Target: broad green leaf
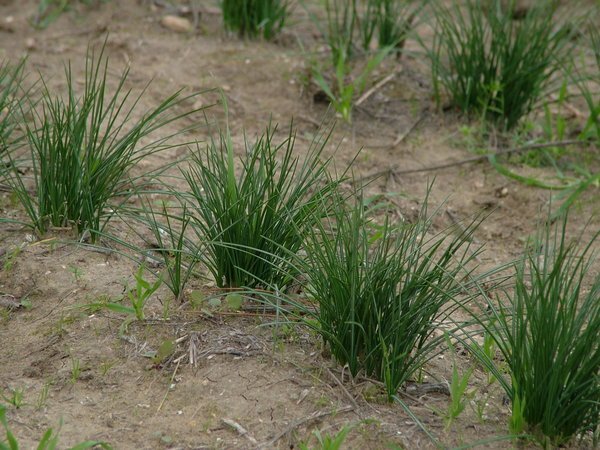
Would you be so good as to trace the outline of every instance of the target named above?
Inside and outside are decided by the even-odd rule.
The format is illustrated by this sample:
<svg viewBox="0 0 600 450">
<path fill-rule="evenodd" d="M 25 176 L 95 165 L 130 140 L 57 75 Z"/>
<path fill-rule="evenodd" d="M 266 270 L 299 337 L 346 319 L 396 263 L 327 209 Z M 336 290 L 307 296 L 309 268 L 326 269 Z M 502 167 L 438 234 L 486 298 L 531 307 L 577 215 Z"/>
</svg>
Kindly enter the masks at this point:
<svg viewBox="0 0 600 450">
<path fill-rule="evenodd" d="M 154 364 L 160 364 L 166 360 L 170 356 L 174 353 L 176 347 L 174 340 L 166 340 L 162 342 L 162 343 L 153 359 Z"/>
<path fill-rule="evenodd" d="M 226 295 L 226 299 L 227 307 L 232 310 L 240 310 L 243 303 L 243 298 L 240 294 L 234 293 Z"/>
<path fill-rule="evenodd" d="M 221 306 L 221 301 L 219 298 L 213 297 L 208 300 L 208 304 L 212 307 L 215 308 L 217 308 Z"/>
</svg>

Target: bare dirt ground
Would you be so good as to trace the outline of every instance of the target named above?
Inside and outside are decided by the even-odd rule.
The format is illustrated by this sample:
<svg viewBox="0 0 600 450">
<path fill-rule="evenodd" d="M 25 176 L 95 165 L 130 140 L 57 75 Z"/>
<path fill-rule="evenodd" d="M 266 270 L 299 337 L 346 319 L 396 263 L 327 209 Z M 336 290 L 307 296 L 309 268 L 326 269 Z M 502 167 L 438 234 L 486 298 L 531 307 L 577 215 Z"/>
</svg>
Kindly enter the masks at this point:
<svg viewBox="0 0 600 450">
<path fill-rule="evenodd" d="M 105 311 L 91 312 L 80 307 L 104 296 L 122 297 L 125 283 L 132 282 L 136 264 L 124 257 L 31 238 L 25 229 L 4 225 L 0 229 L 0 247 L 3 251 L 0 293 L 30 300 L 31 308 L 2 313 L 0 317 L 0 392 L 24 391 L 24 406 L 9 410 L 9 421 L 24 448 L 33 448 L 47 427 L 56 427 L 62 419 L 61 449 L 86 439 L 103 440 L 120 449 L 218 449 L 249 448 L 297 448 L 300 441 L 315 443 L 312 430 L 334 435 L 344 424 L 354 426 L 343 449 L 433 448 L 433 444 L 401 407 L 380 400 L 376 387 L 364 380 L 338 382 L 344 377 L 313 335 L 300 329 L 273 338 L 272 328 L 259 326 L 273 320 L 250 313 L 207 317 L 173 308 L 170 320 L 161 320 L 162 305 L 170 295 L 162 288 L 149 306 L 151 320 L 130 326 L 127 340 L 118 338 L 122 317 Z M 177 90 L 194 91 L 221 87 L 228 98 L 230 126 L 236 143 L 259 134 L 271 119 L 285 130 L 292 118 L 297 132 L 297 152 L 305 151 L 327 107 L 313 102 L 312 93 L 306 86 L 306 60 L 297 42 L 313 49 L 319 35 L 300 6 L 294 9 L 291 24 L 274 43 L 243 41 L 222 32 L 219 10 L 210 2 L 201 2 L 201 16 L 197 32 L 177 33 L 160 25 L 165 9 L 135 0 L 101 2 L 94 6 L 77 5 L 44 30 L 34 30 L 27 21 L 35 14 L 37 2 L 30 0 L 0 1 L 0 58 L 14 60 L 26 55 L 30 80 L 41 72 L 51 88 L 62 89 L 64 64 L 69 60 L 77 77 L 82 77 L 87 45 L 101 45 L 105 39 L 114 75 L 129 65 L 128 87 L 138 92 L 151 80 L 140 111 Z M 432 102 L 427 67 L 416 43 L 410 42 L 397 74 L 355 111 L 353 124 L 338 123 L 328 149 L 341 169 L 362 149 L 353 166 L 358 177 L 390 169 L 416 169 L 472 156 L 473 147 L 460 129 L 466 122 L 452 113 L 437 113 Z M 508 262 L 520 254 L 525 239 L 534 232 L 537 221 L 542 217 L 551 194 L 505 178 L 484 162 L 429 172 L 381 176 L 368 187 L 369 195 L 387 195 L 397 207 L 395 215 L 411 215 L 435 175 L 432 202 L 435 206 L 449 198 L 438 224 L 439 228 L 487 209 L 492 211 L 475 236 L 486 247 L 480 262 L 483 268 Z M 487 387 L 484 373 L 477 368 L 471 380 L 475 402 L 488 403 L 481 418 L 469 406 L 448 431 L 431 407 L 445 409 L 449 398 L 445 393 L 410 391 L 402 396 L 414 413 L 447 448 L 507 434 L 508 409 L 497 386 Z M 571 215 L 570 231 L 588 236 L 600 226 L 600 194 L 593 186 L 579 198 Z M 185 357 L 163 368 L 155 368 L 144 355 L 167 338 L 181 338 L 176 355 Z M 428 381 L 442 382 L 451 376 L 451 356 L 447 352 L 427 366 Z M 144 161 L 136 169 L 141 173 L 188 152 L 183 146 Z M 8 195 L 3 193 L 0 204 L 3 216 L 23 217 Z M 593 171 L 600 167 L 598 148 L 582 148 Z M 540 177 L 552 177 L 552 169 L 523 167 L 518 170 Z M 399 67 L 390 60 L 373 75 L 379 80 Z M 185 358 L 192 342 L 200 357 L 196 366 L 190 366 Z M 196 107 L 219 99 L 212 91 L 199 97 Z M 474 364 L 464 352 L 457 355 L 463 371 Z M 185 138 L 204 140 L 207 129 L 199 128 Z M 223 422 L 227 419 L 244 427 L 245 435 Z M 511 448 L 508 442 L 494 442 L 484 448 Z M 207 113 L 221 119 L 224 113 L 215 107 Z M 203 119 L 200 115 L 188 117 L 186 126 Z M 211 289 L 199 282 L 194 289 Z M 398 145 L 391 144 L 410 130 Z M 72 375 L 79 362 L 80 374 Z"/>
</svg>

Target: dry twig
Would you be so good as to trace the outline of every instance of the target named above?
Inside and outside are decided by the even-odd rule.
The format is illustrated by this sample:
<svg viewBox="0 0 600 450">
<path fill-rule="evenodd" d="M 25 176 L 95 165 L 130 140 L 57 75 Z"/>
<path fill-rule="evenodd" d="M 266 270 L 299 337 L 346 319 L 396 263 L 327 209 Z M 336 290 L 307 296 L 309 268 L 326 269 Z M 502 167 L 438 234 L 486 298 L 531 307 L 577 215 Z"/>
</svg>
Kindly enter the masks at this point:
<svg viewBox="0 0 600 450">
<path fill-rule="evenodd" d="M 340 380 L 333 374 L 329 368 L 326 368 L 326 370 L 329 375 L 336 383 L 339 386 L 355 408 L 358 410 L 359 408 L 358 404 L 355 399 Z"/>
<path fill-rule="evenodd" d="M 356 181 L 359 182 L 372 179 L 391 172 L 395 175 L 401 175 L 425 172 L 434 171 L 487 160 L 491 157 L 506 155 L 528 151 L 554 147 L 568 146 L 573 145 L 582 144 L 581 140 L 567 140 L 544 143 L 531 144 L 513 148 L 499 150 L 495 152 L 488 153 L 456 161 L 452 161 L 432 166 L 414 169 L 398 170 L 396 166 L 368 174 Z"/>
<path fill-rule="evenodd" d="M 181 360 L 180 358 L 177 362 L 177 364 L 169 382 L 169 384 L 166 391 L 164 396 L 160 404 L 157 409 L 156 414 L 158 414 L 162 408 L 164 404 L 171 389 L 171 385 L 172 385 L 179 367 Z"/>
<path fill-rule="evenodd" d="M 297 428 L 305 424 L 330 415 L 352 411 L 356 407 L 347 405 L 338 409 L 332 409 L 324 411 L 317 411 L 305 417 L 295 420 L 291 424 L 268 441 L 258 446 L 258 448 L 263 449 L 273 448 L 273 445 L 283 437 L 289 434 Z"/>
<path fill-rule="evenodd" d="M 258 441 L 251 435 L 250 435 L 248 431 L 238 423 L 230 419 L 224 418 L 223 417 L 222 421 L 224 424 L 234 429 L 240 436 L 244 436 L 245 437 L 254 445 L 258 445 Z"/>
<path fill-rule="evenodd" d="M 402 71 L 402 67 L 399 66 L 398 68 L 378 82 L 369 89 L 356 101 L 355 106 L 359 106 L 363 103 L 378 90 L 382 88 L 386 84 L 391 81 L 394 77 Z"/>
</svg>

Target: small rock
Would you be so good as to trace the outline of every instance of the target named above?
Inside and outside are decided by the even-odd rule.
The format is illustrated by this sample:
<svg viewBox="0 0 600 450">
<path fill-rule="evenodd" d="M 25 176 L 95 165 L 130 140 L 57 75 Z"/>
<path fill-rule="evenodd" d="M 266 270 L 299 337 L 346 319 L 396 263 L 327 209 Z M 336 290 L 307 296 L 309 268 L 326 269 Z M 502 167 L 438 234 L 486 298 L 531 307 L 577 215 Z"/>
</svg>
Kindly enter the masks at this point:
<svg viewBox="0 0 600 450">
<path fill-rule="evenodd" d="M 494 197 L 490 196 L 482 196 L 484 197 L 474 199 L 473 202 L 474 203 L 479 206 L 484 208 L 485 209 L 489 209 L 496 208 L 499 204 L 498 200 Z"/>
<path fill-rule="evenodd" d="M 187 33 L 192 31 L 193 29 L 191 22 L 185 18 L 172 15 L 167 15 L 162 18 L 161 23 L 162 26 L 172 31 L 180 33 Z"/>
<path fill-rule="evenodd" d="M 504 187 L 497 188 L 495 191 L 495 196 L 498 198 L 502 198 L 507 196 L 509 192 L 507 187 L 503 186 Z"/>
<path fill-rule="evenodd" d="M 32 50 L 35 49 L 36 45 L 36 42 L 34 38 L 30 37 L 25 40 L 25 46 L 28 50 Z"/>
</svg>

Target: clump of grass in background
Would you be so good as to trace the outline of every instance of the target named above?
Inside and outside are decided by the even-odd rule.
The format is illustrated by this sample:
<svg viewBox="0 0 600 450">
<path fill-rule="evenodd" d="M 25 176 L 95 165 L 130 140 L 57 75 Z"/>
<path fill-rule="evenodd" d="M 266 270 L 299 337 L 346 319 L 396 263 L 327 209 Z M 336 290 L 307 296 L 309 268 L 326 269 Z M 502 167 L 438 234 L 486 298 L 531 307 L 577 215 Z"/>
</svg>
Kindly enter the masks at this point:
<svg viewBox="0 0 600 450">
<path fill-rule="evenodd" d="M 408 34 L 412 29 L 414 20 L 419 13 L 427 4 L 429 0 L 416 2 L 411 0 L 367 0 L 364 11 L 358 20 L 359 24 L 359 31 L 361 42 L 363 49 L 369 51 L 373 40 L 377 36 L 377 43 L 379 48 L 389 47 L 394 48 L 399 57 Z"/>
<path fill-rule="evenodd" d="M 507 130 L 514 128 L 522 118 L 534 108 L 541 97 L 551 89 L 551 77 L 563 67 L 574 44 L 571 40 L 572 25 L 558 24 L 555 20 L 556 1 L 550 0 L 536 2 L 521 21 L 513 20 L 514 2 L 492 0 L 488 7 L 476 0 L 466 0 L 464 6 L 445 7 L 439 2 L 435 8 L 437 25 L 433 48 L 428 52 L 432 63 L 432 77 L 437 99 L 440 103 L 442 89 L 448 95 L 453 105 L 468 114 L 477 114 L 490 120 Z"/>
<path fill-rule="evenodd" d="M 340 60 L 350 60 L 354 55 L 355 47 L 354 43 L 357 19 L 357 11 L 356 0 L 325 0 L 326 22 L 327 28 L 323 29 L 318 18 L 313 17 L 313 21 L 320 27 L 325 39 L 325 41 L 330 50 L 333 67 L 337 65 Z"/>
<path fill-rule="evenodd" d="M 326 20 L 324 26 L 316 16 L 311 15 L 312 19 L 321 31 L 329 48 L 329 57 L 324 63 L 314 58 L 310 62 L 312 76 L 331 104 L 346 122 L 350 122 L 355 99 L 362 94 L 366 87 L 371 74 L 391 52 L 396 52 L 399 56 L 414 18 L 428 1 L 419 4 L 409 1 L 379 0 L 369 0 L 363 8 L 354 0 L 325 0 Z M 376 34 L 378 38 L 378 48 L 371 50 L 371 43 Z M 363 52 L 356 46 L 357 39 L 362 44 Z"/>
<path fill-rule="evenodd" d="M 324 64 L 313 57 L 310 62 L 312 76 L 331 104 L 346 122 L 350 122 L 355 99 L 365 90 L 371 73 L 377 68 L 393 48 L 390 46 L 381 48 L 372 53 L 364 54 L 364 64 L 360 65 L 357 60 L 355 41 L 358 28 L 359 19 L 356 0 L 349 1 L 337 0 L 327 0 L 325 4 L 326 16 L 326 27 L 323 27 L 319 19 L 312 15 L 312 19 L 323 34 L 330 53 Z M 372 9 L 371 5 L 367 5 L 366 18 L 370 14 Z M 362 24 L 360 29 L 364 30 L 367 25 Z M 375 19 L 369 18 L 369 22 Z"/>
<path fill-rule="evenodd" d="M 475 257 L 476 252 L 471 252 L 469 241 L 478 223 L 472 223 L 452 236 L 448 233 L 432 234 L 432 216 L 428 215 L 427 198 L 415 223 L 403 223 L 393 227 L 388 221 L 379 227 L 367 217 L 360 198 L 352 207 L 338 209 L 312 232 L 305 246 L 306 258 L 298 262 L 306 276 L 305 291 L 317 308 L 303 308 L 309 318 L 306 322 L 320 334 L 331 350 L 332 354 L 341 365 L 346 365 L 353 376 L 363 373 L 383 381 L 390 400 L 394 399 L 399 388 L 413 377 L 419 378 L 423 365 L 438 352 L 444 336 L 434 336 L 433 332 L 448 311 L 456 306 L 462 289 L 457 280 L 468 274 L 464 266 Z"/>
<path fill-rule="evenodd" d="M 230 31 L 237 32 L 240 36 L 253 38 L 260 35 L 265 39 L 269 40 L 279 33 L 285 24 L 288 14 L 289 4 L 287 0 L 223 0 L 221 6 L 225 28 Z"/>
<path fill-rule="evenodd" d="M 13 66 L 6 62 L 0 63 L 0 158 L 4 157 L 9 148 L 13 143 L 13 133 L 19 122 L 18 115 L 23 107 L 23 102 L 24 94 L 21 90 L 25 60 L 21 60 L 17 65 Z M 0 163 L 4 166 L 4 161 Z M 1 174 L 4 169 L 0 169 Z"/>
<path fill-rule="evenodd" d="M 170 147 L 167 141 L 178 133 L 152 139 L 152 133 L 194 111 L 175 112 L 185 99 L 178 92 L 168 97 L 156 107 L 147 112 L 139 119 L 132 119 L 143 93 L 131 99 L 131 92 L 124 88 L 129 70 L 124 71 L 111 95 L 108 83 L 108 59 L 104 57 L 104 46 L 97 58 L 91 50 L 87 55 L 83 93 L 78 97 L 70 66 L 66 68 L 67 98 L 53 95 L 44 83 L 41 104 L 34 113 L 33 122 L 25 124 L 30 151 L 33 180 L 26 179 L 16 168 L 7 174 L 8 182 L 23 206 L 33 228 L 43 234 L 51 227 L 73 227 L 78 234 L 89 231 L 93 240 L 104 227 L 116 208 L 132 194 L 131 185 L 140 180 L 129 177 L 129 170 L 143 158 Z"/>
<path fill-rule="evenodd" d="M 327 46 L 329 50 L 329 54 L 324 64 L 312 56 L 310 60 L 311 75 L 331 104 L 344 120 L 350 122 L 354 96 L 359 95 L 364 88 L 370 74 L 380 62 L 374 60 L 366 64 L 360 80 L 352 80 L 352 61 L 355 55 L 355 36 L 357 20 L 357 5 L 356 0 L 326 0 L 324 5 L 326 14 L 326 26 L 323 26 L 321 19 L 313 14 L 309 13 L 312 20 L 323 35 Z M 328 76 L 332 71 L 332 77 Z"/>
<path fill-rule="evenodd" d="M 490 300 L 481 309 L 487 312 L 483 319 L 475 312 L 475 318 L 495 342 L 505 361 L 503 368 L 508 370 L 508 379 L 503 369 L 498 367 L 489 355 L 472 347 L 476 356 L 501 384 L 513 405 L 510 432 L 523 432 L 525 428 L 538 435 L 545 444 L 560 445 L 581 434 L 598 431 L 600 414 L 600 275 L 591 273 L 593 258 L 592 249 L 600 233 L 583 245 L 580 241 L 566 242 L 567 216 L 553 227 L 548 225 L 543 229 L 541 237 L 516 266 L 514 292 L 507 292 L 504 299 Z M 588 276 L 592 277 L 590 289 L 584 287 Z"/>
<path fill-rule="evenodd" d="M 199 150 L 192 155 L 189 169 L 182 172 L 192 193 L 185 199 L 191 219 L 189 227 L 198 236 L 203 260 L 219 287 L 255 287 L 260 285 L 282 289 L 290 282 L 289 271 L 283 269 L 288 252 L 295 255 L 300 249 L 306 235 L 327 211 L 321 209 L 337 186 L 337 182 L 329 178 L 326 171 L 327 163 L 321 161 L 322 151 L 327 141 L 327 136 L 322 136 L 315 141 L 304 160 L 300 161 L 294 154 L 295 138 L 291 128 L 288 136 L 280 145 L 273 142 L 276 128 L 269 126 L 253 145 L 246 141 L 244 155 L 240 159 L 237 171 L 232 140 L 228 132 L 220 134 L 218 141 L 212 140 L 203 152 Z"/>
<path fill-rule="evenodd" d="M 414 15 L 405 15 L 408 2 L 393 0 L 376 0 L 379 4 L 379 11 L 377 15 L 378 43 L 379 47 L 385 47 L 390 46 L 398 49 L 402 48 L 408 32 L 411 28 Z"/>
<path fill-rule="evenodd" d="M 594 24 L 590 24 L 589 41 L 595 64 L 590 74 L 580 75 L 576 77 L 576 83 L 585 101 L 589 111 L 589 116 L 583 130 L 580 135 L 582 139 L 600 143 L 600 98 L 596 92 L 600 87 L 600 31 L 596 28 L 594 28 Z"/>
</svg>

